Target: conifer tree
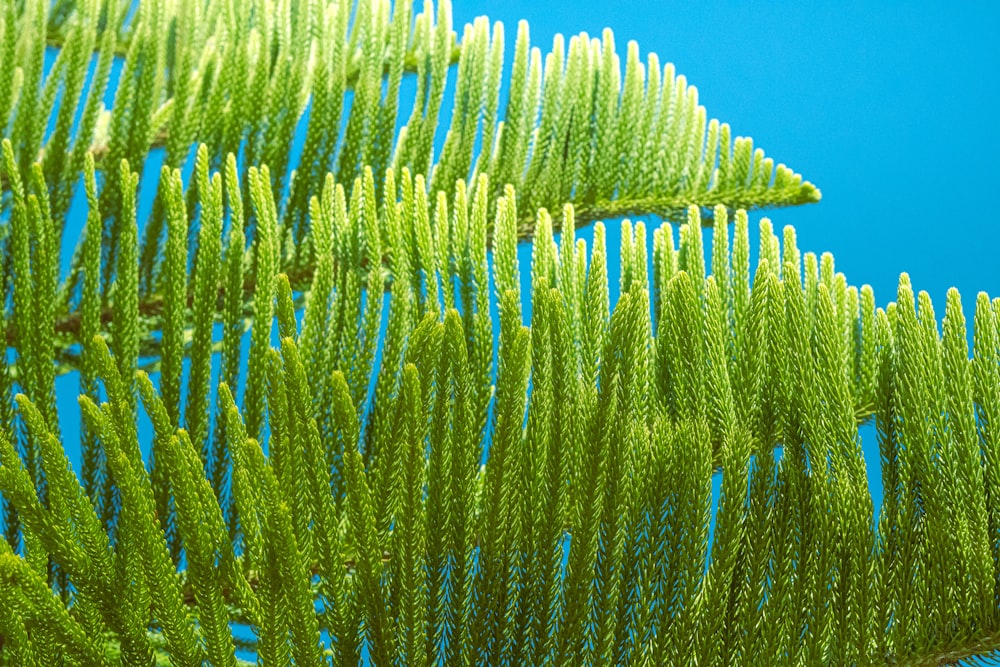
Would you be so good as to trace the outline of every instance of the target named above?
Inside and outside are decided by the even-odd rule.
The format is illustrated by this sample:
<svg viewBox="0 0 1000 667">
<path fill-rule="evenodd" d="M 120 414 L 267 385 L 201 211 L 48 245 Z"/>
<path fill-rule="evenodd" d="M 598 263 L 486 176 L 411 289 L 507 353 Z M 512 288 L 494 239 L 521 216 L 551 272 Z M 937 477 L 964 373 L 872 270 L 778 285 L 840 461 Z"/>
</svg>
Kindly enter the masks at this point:
<svg viewBox="0 0 1000 667">
<path fill-rule="evenodd" d="M 970 340 L 959 294 L 950 290 L 941 316 L 904 273 L 894 300 L 881 307 L 870 287 L 851 285 L 829 256 L 800 251 L 791 227 L 778 234 L 766 217 L 751 231 L 749 210 L 818 202 L 819 189 L 707 114 L 684 76 L 630 42 L 619 56 L 613 35 L 558 37 L 544 57 L 520 23 L 507 73 L 505 27 L 479 19 L 456 34 L 449 3 L 372 0 L 139 0 L 26 0 L 11 0 L 0 9 L 0 310 L 0 499 L 0 665 L 574 665 L 936 665 L 992 655 L 1000 644 L 1000 299 L 978 295 Z M 78 372 L 80 444 L 67 441 L 56 408 L 56 378 Z M 885 501 L 874 511 L 858 431 L 868 421 L 877 427 Z M 603 219 L 653 216 L 658 223 L 623 220 L 620 248 L 609 247 Z M 619 299 L 612 305 L 608 267 L 620 265 Z M 139 180 L 151 155 L 163 162 L 157 179 Z M 531 242 L 531 266 L 518 262 L 519 242 Z M 718 507 L 712 510 L 712 475 L 722 476 Z M 400 93 L 404 77 L 416 82 L 413 103 Z M 575 236 L 581 225 L 594 225 L 591 245 Z M 116 58 L 123 66 L 113 92 L 108 77 Z M 65 272 L 59 252 L 75 247 Z"/>
</svg>

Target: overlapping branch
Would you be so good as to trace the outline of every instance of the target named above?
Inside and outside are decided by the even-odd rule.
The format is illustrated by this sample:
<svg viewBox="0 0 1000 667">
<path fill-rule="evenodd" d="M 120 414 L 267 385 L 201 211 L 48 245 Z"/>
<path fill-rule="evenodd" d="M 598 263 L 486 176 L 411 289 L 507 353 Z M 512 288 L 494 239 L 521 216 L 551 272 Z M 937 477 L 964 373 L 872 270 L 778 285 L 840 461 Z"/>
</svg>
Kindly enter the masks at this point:
<svg viewBox="0 0 1000 667">
<path fill-rule="evenodd" d="M 870 288 L 853 288 L 828 256 L 800 252 L 791 227 L 779 238 L 765 218 L 752 270 L 748 208 L 814 202 L 819 191 L 707 116 L 684 79 L 629 44 L 622 69 L 611 37 L 558 39 L 544 61 L 520 26 L 505 109 L 500 110 L 504 32 L 482 20 L 466 28 L 457 48 L 446 3 L 415 16 L 409 3 L 149 0 L 126 22 L 126 2 L 23 0 L 0 14 L 0 53 L 19 68 L 0 67 L 3 197 L 11 312 L 0 319 L 15 362 L 0 358 L 0 478 L 6 539 L 0 541 L 0 664 L 199 662 L 236 665 L 236 649 L 252 649 L 268 664 L 406 664 L 939 664 L 996 650 L 1000 523 L 1000 301 L 978 298 L 971 358 L 959 294 L 950 291 L 941 325 L 929 299 L 902 276 L 895 302 L 880 309 Z M 71 472 L 57 426 L 54 360 L 80 370 L 82 481 Z M 612 299 L 605 227 L 597 223 L 591 247 L 575 238 L 576 225 L 596 218 L 651 213 L 680 221 L 680 227 L 622 223 L 618 299 Z M 70 197 L 80 186 L 88 214 L 70 277 L 60 281 L 59 254 Z M 162 141 L 165 161 L 150 221 L 136 220 L 137 166 Z M 872 506 L 857 425 L 868 418 L 877 426 L 885 498 L 879 513 Z M 111 112 L 101 111 L 102 82 L 119 48 L 128 48 Z M 435 147 L 444 92 L 456 52 L 454 113 L 442 147 Z M 140 407 L 153 424 L 152 456 L 144 459 L 136 426 Z M 723 475 L 714 536 L 709 540 L 713 471 Z M 55 34 L 61 59 L 45 74 L 44 44 Z M 300 124 L 306 140 L 297 165 L 287 151 Z M 533 238 L 531 267 L 519 265 L 516 243 Z M 85 68 L 97 49 L 97 75 L 84 98 Z M 254 642 L 235 642 L 232 623 L 252 626 Z M 406 71 L 416 73 L 413 105 L 401 92 Z M 43 131 L 59 90 L 63 96 L 51 135 Z M 701 237 L 705 224 L 715 225 L 710 252 Z M 180 171 L 198 141 L 190 179 Z"/>
</svg>

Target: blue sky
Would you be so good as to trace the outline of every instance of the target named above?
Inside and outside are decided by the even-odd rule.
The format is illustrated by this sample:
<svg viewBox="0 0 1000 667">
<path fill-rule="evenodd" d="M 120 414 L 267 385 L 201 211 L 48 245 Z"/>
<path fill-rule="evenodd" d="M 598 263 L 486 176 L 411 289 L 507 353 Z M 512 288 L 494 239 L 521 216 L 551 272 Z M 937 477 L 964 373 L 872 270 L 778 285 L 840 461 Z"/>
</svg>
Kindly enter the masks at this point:
<svg viewBox="0 0 1000 667">
<path fill-rule="evenodd" d="M 660 1 L 547 3 L 518 0 L 453 1 L 456 27 L 482 14 L 504 22 L 510 41 L 519 18 L 529 21 L 533 43 L 548 50 L 554 33 L 599 35 L 603 27 L 612 27 L 620 51 L 634 38 L 643 52 L 654 51 L 697 87 L 708 115 L 730 123 L 735 134 L 752 136 L 769 156 L 792 167 L 821 188 L 824 199 L 817 205 L 767 212 L 778 228 L 793 223 L 803 250 L 831 251 L 851 284 L 871 283 L 881 306 L 894 298 L 899 272 L 908 271 L 917 289 L 927 289 L 941 313 L 947 287 L 959 287 L 970 319 L 977 291 L 1000 295 L 1000 209 L 993 201 L 998 195 L 1000 134 L 994 113 L 1000 90 L 1000 4 L 961 2 L 674 2 Z"/>
</svg>

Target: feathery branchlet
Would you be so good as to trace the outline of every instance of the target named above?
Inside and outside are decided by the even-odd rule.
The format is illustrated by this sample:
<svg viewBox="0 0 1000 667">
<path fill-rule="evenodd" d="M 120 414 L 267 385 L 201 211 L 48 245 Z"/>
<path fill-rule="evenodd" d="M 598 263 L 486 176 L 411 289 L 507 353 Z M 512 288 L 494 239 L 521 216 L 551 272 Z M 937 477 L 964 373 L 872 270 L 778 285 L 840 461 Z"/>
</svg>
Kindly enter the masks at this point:
<svg viewBox="0 0 1000 667">
<path fill-rule="evenodd" d="M 750 209 L 817 201 L 816 188 L 708 115 L 685 78 L 631 42 L 620 57 L 613 35 L 557 37 L 544 57 L 519 24 L 510 74 L 504 72 L 505 31 L 483 18 L 454 33 L 450 3 L 143 0 L 135 12 L 115 0 L 22 0 L 0 9 L 0 219 L 5 227 L 0 332 L 10 350 L 0 361 L 0 665 L 243 664 L 248 653 L 264 665 L 667 664 L 926 664 L 987 654 L 997 648 L 1000 545 L 1000 302 L 979 294 L 970 335 L 959 294 L 949 291 L 940 324 L 929 297 L 902 275 L 894 303 L 882 309 L 871 288 L 850 285 L 830 256 L 799 251 L 794 230 L 760 220 L 752 256 Z M 78 477 L 64 448 L 55 398 L 58 374 L 79 370 L 82 463 Z M 875 512 L 858 427 L 874 421 L 886 498 Z M 86 204 L 85 224 L 66 272 L 60 258 L 77 188 Z M 575 228 L 597 219 L 651 213 L 666 222 L 624 221 L 617 248 L 599 221 L 588 245 Z M 153 154 L 161 177 L 144 221 L 138 168 Z M 115 56 L 123 66 L 110 111 L 102 106 Z M 531 266 L 519 260 L 518 240 L 531 236 Z M 417 83 L 412 103 L 401 91 L 407 75 Z M 140 441 L 145 418 L 152 424 L 152 445 Z M 450 127 L 439 127 L 452 91 Z M 720 495 L 712 526 L 713 479 Z M 301 126 L 301 157 L 290 149 Z M 60 49 L 46 68 L 46 44 Z"/>
</svg>

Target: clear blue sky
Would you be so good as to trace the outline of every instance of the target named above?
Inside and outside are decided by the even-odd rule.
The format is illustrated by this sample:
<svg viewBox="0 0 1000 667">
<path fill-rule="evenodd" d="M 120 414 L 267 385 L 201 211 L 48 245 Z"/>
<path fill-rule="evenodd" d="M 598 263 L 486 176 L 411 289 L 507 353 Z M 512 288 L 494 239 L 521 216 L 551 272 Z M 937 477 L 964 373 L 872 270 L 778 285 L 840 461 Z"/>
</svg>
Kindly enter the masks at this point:
<svg viewBox="0 0 1000 667">
<path fill-rule="evenodd" d="M 1000 91 L 1000 2 L 736 2 L 732 1 L 530 2 L 523 0 L 453 0 L 457 27 L 482 14 L 504 22 L 510 41 L 518 19 L 529 20 L 533 43 L 549 50 L 554 33 L 599 35 L 604 26 L 613 28 L 620 51 L 630 39 L 670 62 L 696 86 L 709 116 L 730 123 L 735 134 L 751 136 L 776 161 L 784 162 L 821 188 L 824 200 L 812 206 L 769 212 L 777 227 L 795 224 L 803 250 L 832 251 L 851 284 L 871 283 L 881 306 L 894 298 L 899 272 L 908 271 L 917 289 L 927 289 L 941 313 L 947 288 L 954 285 L 961 291 L 969 319 L 977 291 L 1000 295 L 1000 211 L 995 200 L 1000 189 L 1000 134 L 995 111 Z"/>
</svg>

